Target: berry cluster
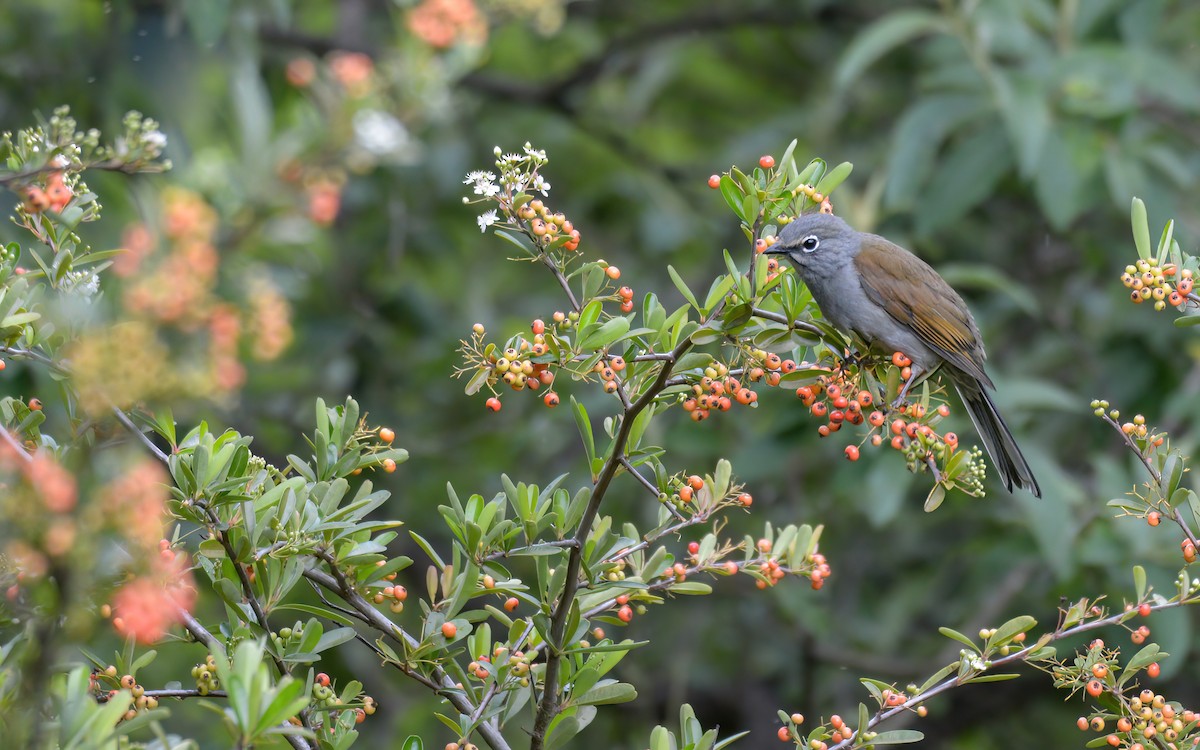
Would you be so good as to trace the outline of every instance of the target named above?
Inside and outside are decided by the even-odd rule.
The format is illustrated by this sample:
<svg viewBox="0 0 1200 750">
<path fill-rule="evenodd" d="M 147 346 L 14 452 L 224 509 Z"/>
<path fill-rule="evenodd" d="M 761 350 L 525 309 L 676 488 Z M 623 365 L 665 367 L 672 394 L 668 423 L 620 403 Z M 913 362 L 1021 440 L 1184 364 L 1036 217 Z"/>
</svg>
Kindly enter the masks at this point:
<svg viewBox="0 0 1200 750">
<path fill-rule="evenodd" d="M 1130 297 L 1133 302 L 1139 304 L 1153 299 L 1155 310 L 1161 311 L 1169 304 L 1174 307 L 1178 307 L 1191 300 L 1193 305 L 1200 305 L 1200 297 L 1191 296 L 1194 285 L 1192 270 L 1185 268 L 1180 270 L 1173 263 L 1160 266 L 1156 258 L 1140 259 L 1135 264 L 1127 265 L 1121 278 L 1123 284 L 1131 290 Z"/>
<path fill-rule="evenodd" d="M 153 710 L 158 707 L 158 699 L 151 695 L 147 695 L 145 689 L 138 683 L 133 675 L 127 674 L 118 677 L 118 668 L 114 665 L 108 665 L 103 669 L 93 669 L 89 678 L 89 686 L 92 694 L 102 701 L 107 702 L 116 698 L 121 690 L 128 690 L 130 694 L 130 702 L 128 710 L 120 718 L 125 721 L 133 719 L 139 711 Z"/>
<path fill-rule="evenodd" d="M 950 415 L 950 407 L 943 402 L 932 409 L 922 403 L 906 403 L 889 407 L 877 403 L 878 399 L 868 387 L 863 387 L 863 369 L 852 372 L 840 365 L 828 375 L 821 375 L 814 384 L 797 387 L 796 395 L 815 417 L 826 420 L 818 429 L 818 435 L 825 437 L 840 430 L 843 424 L 860 425 L 866 422 L 870 428 L 868 439 L 873 446 L 880 446 L 886 441 L 894 449 L 904 454 L 910 471 L 947 466 L 959 447 L 959 439 L 955 432 L 938 433 L 935 428 L 939 422 Z M 958 488 L 971 495 L 982 495 L 985 470 L 980 449 L 974 448 L 959 455 L 955 463 L 954 481 Z M 899 369 L 900 380 L 905 381 L 911 376 L 911 360 L 900 351 L 892 355 L 891 364 Z M 845 446 L 845 457 L 856 462 L 861 456 L 861 444 Z"/>
<path fill-rule="evenodd" d="M 215 658 L 211 654 L 206 657 L 205 662 L 195 665 L 191 671 L 191 675 L 195 681 L 198 694 L 202 696 L 208 695 L 211 691 L 219 689 L 220 685 L 217 674 Z M 284 631 L 290 630 L 285 627 Z"/>
<path fill-rule="evenodd" d="M 382 604 L 388 601 L 391 612 L 398 614 L 402 612 L 404 608 L 404 602 L 408 597 L 407 589 L 401 585 L 388 585 L 377 591 L 373 596 L 373 601 L 377 604 Z"/>
<path fill-rule="evenodd" d="M 524 225 L 538 247 L 560 247 L 564 250 L 573 252 L 577 250 L 580 242 L 580 233 L 562 212 L 552 212 L 545 205 L 543 201 L 535 199 L 518 207 L 515 213 L 516 217 L 523 222 L 528 222 Z M 557 244 L 554 240 L 560 240 Z"/>
<path fill-rule="evenodd" d="M 1107 695 L 1106 702 L 1117 704 L 1115 710 L 1100 710 L 1077 719 L 1076 724 L 1081 731 L 1090 731 L 1104 735 L 1103 740 L 1108 746 L 1125 750 L 1144 750 L 1162 747 L 1177 750 L 1183 747 L 1200 745 L 1200 735 L 1194 735 L 1200 714 L 1179 704 L 1148 688 L 1126 693 L 1123 687 L 1129 675 L 1123 675 L 1116 650 L 1106 649 L 1103 640 L 1095 639 L 1089 645 L 1087 651 L 1077 657 L 1073 668 L 1060 667 L 1054 671 L 1060 683 L 1069 683 L 1072 679 L 1077 689 L 1081 682 L 1086 693 L 1094 699 Z M 1142 667 L 1150 679 L 1158 678 L 1162 670 L 1155 661 Z"/>
</svg>

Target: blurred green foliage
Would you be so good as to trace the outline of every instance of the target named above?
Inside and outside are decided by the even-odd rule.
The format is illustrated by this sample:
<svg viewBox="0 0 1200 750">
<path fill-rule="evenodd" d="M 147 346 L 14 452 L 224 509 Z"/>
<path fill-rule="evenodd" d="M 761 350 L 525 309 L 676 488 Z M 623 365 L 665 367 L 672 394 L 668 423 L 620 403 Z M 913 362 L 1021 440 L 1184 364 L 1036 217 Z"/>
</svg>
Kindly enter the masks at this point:
<svg viewBox="0 0 1200 750">
<path fill-rule="evenodd" d="M 494 144 L 512 151 L 528 140 L 549 152 L 555 203 L 586 236 L 586 252 L 620 265 L 634 291 L 670 294 L 668 262 L 699 287 L 723 268 L 720 250 L 743 241 L 706 177 L 800 138 L 799 151 L 857 164 L 835 209 L 860 229 L 881 232 L 923 255 L 967 296 L 983 329 L 1002 406 L 1046 492 L 1042 501 L 996 489 L 983 501 L 956 498 L 931 515 L 921 513 L 922 488 L 890 454 L 870 453 L 856 465 L 840 462 L 841 442 L 821 442 L 803 409 L 781 393 L 735 420 L 673 423 L 659 438 L 680 470 L 727 456 L 756 495 L 749 530 L 774 517 L 825 523 L 824 548 L 837 573 L 821 592 L 718 585 L 717 595 L 656 610 L 631 630 L 672 634 L 624 661 L 619 674 L 648 698 L 597 719 L 584 741 L 631 749 L 686 699 L 706 725 L 755 730 L 745 747 L 773 744 L 776 707 L 815 715 L 849 711 L 861 698 L 860 674 L 906 683 L 935 670 L 958 647 L 935 634 L 941 624 L 969 633 L 1027 611 L 1050 627 L 1061 596 L 1131 595 L 1130 563 L 1144 561 L 1153 582 L 1167 589 L 1179 561 L 1167 531 L 1109 519 L 1104 503 L 1133 485 L 1136 466 L 1086 406 L 1097 396 L 1170 429 L 1175 447 L 1194 449 L 1200 350 L 1147 307 L 1131 308 L 1115 279 L 1133 256 L 1127 220 L 1130 196 L 1147 198 L 1152 228 L 1175 216 L 1177 237 L 1191 250 L 1200 227 L 1195 188 L 1200 171 L 1200 5 L 1170 0 L 989 0 L 929 3 L 618 0 L 587 2 L 479 0 L 489 36 L 439 48 L 413 35 L 414 2 L 373 0 L 255 2 L 16 0 L 0 5 L 0 124 L 11 130 L 64 103 L 80 121 L 113 130 L 126 109 L 138 108 L 162 123 L 174 172 L 136 180 L 98 175 L 90 181 L 107 212 L 86 238 L 97 248 L 119 247 L 126 224 L 158 221 L 163 187 L 181 184 L 216 208 L 224 285 L 264 273 L 283 289 L 293 308 L 295 341 L 279 361 L 253 365 L 240 398 L 176 411 L 184 422 L 217 412 L 274 459 L 296 449 L 312 398 L 353 396 L 412 453 L 412 460 L 385 483 L 395 496 L 386 513 L 417 529 L 434 529 L 447 480 L 464 492 L 496 492 L 501 471 L 530 482 L 585 470 L 569 414 L 514 402 L 493 416 L 450 379 L 457 343 L 475 322 L 514 332 L 566 305 L 557 287 L 532 267 L 504 262 L 505 244 L 480 233 L 461 202 L 463 173 L 489 163 Z M 952 692 L 921 725 L 936 748 L 1082 745 L 1075 703 L 1064 704 L 1041 676 Z M 384 710 L 363 728 L 367 747 L 413 733 L 440 739 L 428 697 L 379 669 L 370 654 L 347 649 L 337 669 L 368 684 Z M 1155 639 L 1168 651 L 1163 692 L 1196 695 L 1192 615 L 1179 610 L 1154 616 Z M 364 52 L 374 61 L 370 90 L 355 95 L 330 77 L 330 52 Z M 310 217 L 314 184 L 339 189 L 340 211 L 328 227 Z M 182 731 L 214 732 L 205 713 L 186 704 L 173 709 Z M 193 660 L 166 647 L 155 665 L 166 681 Z M 299 58 L 314 63 L 317 79 L 303 87 L 289 82 L 287 65 Z M 640 489 L 627 481 L 622 512 L 650 516 Z M 21 369 L 5 374 L 5 389 L 35 387 Z"/>
</svg>

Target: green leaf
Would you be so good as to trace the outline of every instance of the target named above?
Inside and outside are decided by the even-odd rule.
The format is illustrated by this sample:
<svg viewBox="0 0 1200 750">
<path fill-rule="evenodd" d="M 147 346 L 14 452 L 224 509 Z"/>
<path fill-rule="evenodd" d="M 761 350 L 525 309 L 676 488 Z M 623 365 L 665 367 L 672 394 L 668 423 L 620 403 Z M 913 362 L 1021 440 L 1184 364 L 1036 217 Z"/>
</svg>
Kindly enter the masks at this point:
<svg viewBox="0 0 1200 750">
<path fill-rule="evenodd" d="M 871 745 L 904 744 L 918 742 L 925 740 L 922 732 L 914 730 L 893 730 L 879 733 L 866 744 Z"/>
<path fill-rule="evenodd" d="M 590 465 L 596 459 L 595 448 L 595 442 L 591 424 L 585 406 L 572 395 L 571 400 L 572 409 L 575 420 L 582 439 L 584 448 Z"/>
<path fill-rule="evenodd" d="M 1161 651 L 1158 643 L 1150 643 L 1145 646 L 1136 654 L 1131 658 L 1124 668 L 1123 673 L 1132 673 L 1142 669 L 1168 655 L 1166 652 Z"/>
<path fill-rule="evenodd" d="M 987 674 L 974 677 L 964 680 L 964 684 L 971 683 L 981 683 L 1006 681 L 1019 678 L 1019 674 L 1004 673 L 1006 674 Z"/>
<path fill-rule="evenodd" d="M 968 637 L 957 631 L 947 627 L 939 627 L 939 632 L 946 637 L 959 641 L 978 653 L 978 646 L 973 642 Z"/>
<path fill-rule="evenodd" d="M 743 194 L 740 188 L 734 180 L 728 175 L 723 175 L 720 179 L 720 190 L 723 198 L 731 210 L 741 219 L 748 222 L 748 218 L 742 215 L 742 198 Z"/>
<path fill-rule="evenodd" d="M 0 320 L 0 329 L 22 326 L 37 320 L 41 318 L 41 314 L 36 312 L 22 312 L 9 315 Z"/>
<path fill-rule="evenodd" d="M 1140 602 L 1144 601 L 1146 594 L 1146 585 L 1147 583 L 1145 569 L 1139 565 L 1133 566 L 1133 576 L 1135 585 L 1136 597 L 1136 601 Z"/>
<path fill-rule="evenodd" d="M 924 511 L 928 513 L 937 509 L 945 499 L 947 492 L 945 484 L 937 483 L 930 491 L 924 504 Z"/>
<path fill-rule="evenodd" d="M 629 320 L 624 317 L 616 317 L 607 321 L 598 328 L 583 336 L 578 343 L 579 348 L 585 350 L 602 349 L 617 341 L 629 331 L 630 325 Z"/>
<path fill-rule="evenodd" d="M 401 750 L 423 750 L 423 740 L 418 736 L 414 735 L 410 735 L 402 742 Z"/>
<path fill-rule="evenodd" d="M 849 162 L 842 162 L 827 173 L 820 181 L 816 187 L 817 192 L 823 193 L 827 196 L 835 190 L 852 173 L 853 165 Z"/>
<path fill-rule="evenodd" d="M 700 306 L 691 290 L 687 286 L 672 265 L 667 266 L 668 273 L 672 281 L 685 299 L 694 308 L 699 310 Z"/>
<path fill-rule="evenodd" d="M 577 705 L 608 705 L 634 701 L 638 695 L 634 685 L 614 681 L 610 684 L 602 684 L 588 691 L 574 701 Z"/>
<path fill-rule="evenodd" d="M 1013 618 L 1006 622 L 997 629 L 995 633 L 989 640 L 990 644 L 1001 645 L 1012 639 L 1016 634 L 1028 631 L 1036 625 L 1036 619 L 1027 615 L 1022 615 Z"/>
<path fill-rule="evenodd" d="M 892 50 L 922 35 L 947 30 L 947 24 L 938 14 L 923 10 L 901 10 L 884 15 L 880 20 L 870 25 L 851 41 L 834 72 L 834 87 L 844 90 L 860 76 L 869 66 Z"/>
</svg>

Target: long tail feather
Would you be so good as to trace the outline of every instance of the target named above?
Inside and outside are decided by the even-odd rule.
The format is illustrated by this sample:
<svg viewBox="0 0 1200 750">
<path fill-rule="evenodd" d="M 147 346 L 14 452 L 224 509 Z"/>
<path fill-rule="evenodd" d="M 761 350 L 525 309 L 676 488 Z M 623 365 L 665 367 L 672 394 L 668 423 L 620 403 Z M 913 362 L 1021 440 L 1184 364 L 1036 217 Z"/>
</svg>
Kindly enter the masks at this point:
<svg viewBox="0 0 1200 750">
<path fill-rule="evenodd" d="M 956 388 L 995 467 L 1007 489 L 1011 492 L 1014 485 L 1029 491 L 1036 497 L 1041 497 L 1040 487 L 1020 449 L 988 393 L 979 383 L 962 384 L 956 383 Z"/>
</svg>

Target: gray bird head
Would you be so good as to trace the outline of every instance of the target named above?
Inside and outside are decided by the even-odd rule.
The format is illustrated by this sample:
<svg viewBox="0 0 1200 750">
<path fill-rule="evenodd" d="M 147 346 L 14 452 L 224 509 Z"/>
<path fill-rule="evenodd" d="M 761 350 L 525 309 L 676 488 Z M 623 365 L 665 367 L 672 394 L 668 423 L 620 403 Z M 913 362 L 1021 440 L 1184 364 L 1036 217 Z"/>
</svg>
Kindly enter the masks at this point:
<svg viewBox="0 0 1200 750">
<path fill-rule="evenodd" d="M 804 281 L 828 275 L 851 260 L 861 245 L 860 234 L 839 217 L 822 213 L 812 213 L 798 217 L 781 230 L 775 243 L 765 252 L 788 256 Z"/>
</svg>

